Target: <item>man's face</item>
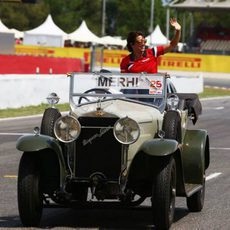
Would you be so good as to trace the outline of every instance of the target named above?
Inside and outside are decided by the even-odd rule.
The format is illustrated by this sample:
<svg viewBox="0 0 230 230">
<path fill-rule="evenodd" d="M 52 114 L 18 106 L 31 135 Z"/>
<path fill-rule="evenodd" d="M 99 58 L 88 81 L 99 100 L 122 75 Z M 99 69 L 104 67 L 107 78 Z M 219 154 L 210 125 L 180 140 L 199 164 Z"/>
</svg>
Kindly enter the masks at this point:
<svg viewBox="0 0 230 230">
<path fill-rule="evenodd" d="M 137 52 L 144 52 L 145 50 L 145 45 L 146 41 L 144 37 L 141 35 L 140 35 L 136 37 L 136 41 L 135 42 L 132 46 L 134 53 Z"/>
</svg>

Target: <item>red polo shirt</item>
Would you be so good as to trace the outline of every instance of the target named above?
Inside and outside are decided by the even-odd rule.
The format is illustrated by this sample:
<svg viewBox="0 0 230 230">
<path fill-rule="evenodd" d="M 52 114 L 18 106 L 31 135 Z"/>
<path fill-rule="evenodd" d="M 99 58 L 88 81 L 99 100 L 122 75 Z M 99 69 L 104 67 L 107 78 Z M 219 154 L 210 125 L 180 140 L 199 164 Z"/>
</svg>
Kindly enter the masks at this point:
<svg viewBox="0 0 230 230">
<path fill-rule="evenodd" d="M 121 73 L 139 73 L 143 72 L 150 73 L 157 73 L 157 57 L 164 54 L 164 47 L 162 46 L 157 46 L 159 47 L 155 47 L 148 49 L 146 49 L 144 54 L 143 57 L 134 61 L 134 59 L 133 54 L 131 54 L 122 59 L 120 66 Z"/>
</svg>

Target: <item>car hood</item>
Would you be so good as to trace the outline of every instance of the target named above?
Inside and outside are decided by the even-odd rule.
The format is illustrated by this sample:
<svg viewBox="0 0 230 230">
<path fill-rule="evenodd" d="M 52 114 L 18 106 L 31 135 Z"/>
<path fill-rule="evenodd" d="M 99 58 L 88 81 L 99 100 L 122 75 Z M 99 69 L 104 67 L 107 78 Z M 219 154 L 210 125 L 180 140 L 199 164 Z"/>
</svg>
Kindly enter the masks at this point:
<svg viewBox="0 0 230 230">
<path fill-rule="evenodd" d="M 139 123 L 146 122 L 151 122 L 154 120 L 159 119 L 163 116 L 162 115 L 158 109 L 152 106 L 148 106 L 148 105 L 136 102 L 119 99 L 115 99 L 115 100 L 104 101 L 99 104 L 100 103 L 94 103 L 82 105 L 78 107 L 73 111 L 78 117 L 82 116 L 86 116 L 90 113 L 90 116 L 98 116 L 97 110 L 97 106 L 101 108 L 101 114 L 107 114 L 115 116 L 120 118 L 128 116 L 129 117 L 133 119 Z"/>
</svg>

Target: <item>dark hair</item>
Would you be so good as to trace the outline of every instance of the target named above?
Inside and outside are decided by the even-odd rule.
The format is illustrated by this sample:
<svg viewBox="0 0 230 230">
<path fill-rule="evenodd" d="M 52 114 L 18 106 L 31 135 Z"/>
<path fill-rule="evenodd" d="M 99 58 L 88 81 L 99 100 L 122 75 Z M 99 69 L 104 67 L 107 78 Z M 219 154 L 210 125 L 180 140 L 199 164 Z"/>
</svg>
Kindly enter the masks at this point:
<svg viewBox="0 0 230 230">
<path fill-rule="evenodd" d="M 142 32 L 138 31 L 132 31 L 131 33 L 130 31 L 127 37 L 127 47 L 128 51 L 132 52 L 133 51 L 132 46 L 135 42 L 136 41 L 136 37 L 140 36 L 140 35 L 144 37 L 144 34 Z"/>
</svg>

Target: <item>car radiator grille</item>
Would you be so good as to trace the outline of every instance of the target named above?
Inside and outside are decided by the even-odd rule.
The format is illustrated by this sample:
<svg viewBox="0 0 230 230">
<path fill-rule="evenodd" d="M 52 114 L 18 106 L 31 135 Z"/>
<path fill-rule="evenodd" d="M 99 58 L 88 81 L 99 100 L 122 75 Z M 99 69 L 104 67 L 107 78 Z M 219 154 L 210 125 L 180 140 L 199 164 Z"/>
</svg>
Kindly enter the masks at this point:
<svg viewBox="0 0 230 230">
<path fill-rule="evenodd" d="M 113 127 L 118 118 L 109 118 L 101 117 L 103 118 L 93 117 L 80 117 L 79 121 L 82 127 L 81 133 L 79 137 L 76 142 L 76 161 L 75 174 L 77 178 L 89 178 L 93 173 L 98 172 L 104 174 L 108 180 L 118 180 L 120 174 L 121 168 L 121 162 L 122 146 L 115 138 L 113 134 Z"/>
</svg>

